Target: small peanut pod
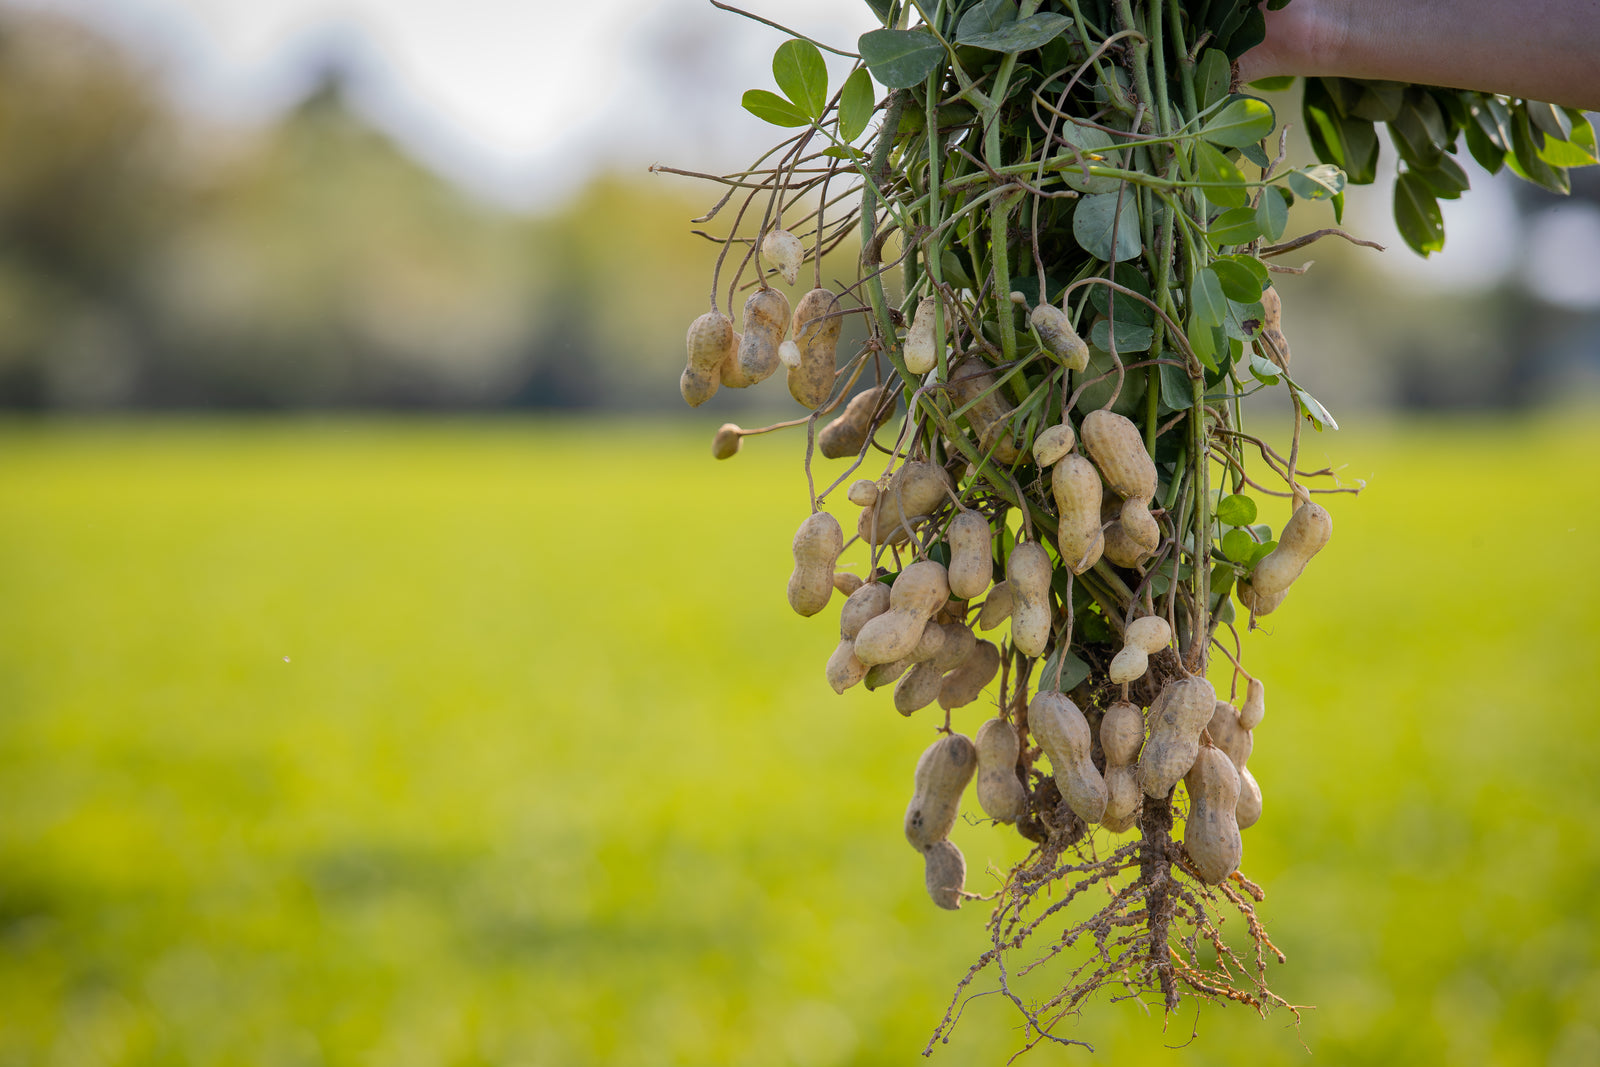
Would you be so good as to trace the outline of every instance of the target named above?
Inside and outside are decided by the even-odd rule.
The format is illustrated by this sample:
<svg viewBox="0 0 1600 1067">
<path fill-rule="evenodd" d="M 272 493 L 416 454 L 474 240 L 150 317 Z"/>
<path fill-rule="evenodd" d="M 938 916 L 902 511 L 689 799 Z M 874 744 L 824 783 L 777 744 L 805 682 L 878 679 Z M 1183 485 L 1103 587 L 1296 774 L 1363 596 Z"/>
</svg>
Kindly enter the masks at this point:
<svg viewBox="0 0 1600 1067">
<path fill-rule="evenodd" d="M 1133 681 L 1145 674 L 1148 666 L 1148 657 L 1166 646 L 1172 637 L 1170 626 L 1164 617 L 1156 616 L 1142 616 L 1128 625 L 1124 638 L 1124 646 L 1113 659 L 1109 668 L 1109 675 L 1112 683 L 1121 684 Z"/>
<path fill-rule="evenodd" d="M 855 395 L 848 403 L 842 413 L 818 433 L 818 447 L 824 458 L 835 459 L 858 455 L 877 426 L 872 417 L 882 395 L 882 386 L 874 386 Z"/>
<path fill-rule="evenodd" d="M 894 695 L 896 709 L 903 715 L 909 715 L 932 703 L 940 696 L 945 674 L 955 669 L 973 652 L 977 642 L 969 628 L 957 623 L 930 623 L 927 630 L 942 632 L 943 638 L 940 647 L 930 658 L 916 663 L 897 685 Z"/>
<path fill-rule="evenodd" d="M 743 307 L 744 329 L 737 353 L 737 359 L 741 373 L 753 382 L 761 382 L 775 373 L 781 362 L 777 349 L 784 339 L 789 325 L 790 311 L 788 300 L 780 291 L 769 288 L 761 288 L 752 293 Z"/>
<path fill-rule="evenodd" d="M 770 261 L 787 284 L 793 285 L 797 282 L 799 270 L 804 258 L 804 248 L 799 239 L 788 230 L 777 229 L 767 233 L 762 242 L 761 253 L 764 258 Z"/>
<path fill-rule="evenodd" d="M 1332 527 L 1331 516 L 1322 506 L 1308 500 L 1299 506 L 1284 527 L 1277 546 L 1257 564 L 1249 579 L 1256 599 L 1269 598 L 1288 589 L 1301 573 L 1306 564 L 1331 538 Z"/>
<path fill-rule="evenodd" d="M 1149 504 L 1157 489 L 1157 475 L 1153 459 L 1146 450 L 1138 427 L 1124 416 L 1105 410 L 1097 410 L 1086 416 L 1082 423 L 1082 442 L 1110 488 L 1125 500 L 1120 519 L 1128 536 L 1143 549 L 1153 553 L 1160 543 L 1159 526 L 1149 512 Z"/>
<path fill-rule="evenodd" d="M 1258 783 L 1245 767 L 1253 747 L 1252 732 L 1242 727 L 1238 711 L 1229 703 L 1218 701 L 1207 729 L 1212 742 L 1229 757 L 1240 777 L 1240 788 L 1235 814 L 1238 827 L 1242 830 L 1253 825 L 1259 820 L 1262 810 L 1262 799 Z"/>
<path fill-rule="evenodd" d="M 998 647 L 992 642 L 980 640 L 957 668 L 943 678 L 939 693 L 940 707 L 947 711 L 970 704 L 978 698 L 984 688 L 998 672 L 1001 658 Z"/>
<path fill-rule="evenodd" d="M 1255 342 L 1256 349 L 1277 365 L 1287 370 L 1291 359 L 1289 344 L 1281 328 L 1281 299 L 1275 288 L 1269 285 L 1264 290 L 1261 297 L 1264 312 L 1261 336 Z"/>
<path fill-rule="evenodd" d="M 688 366 L 704 372 L 716 372 L 735 346 L 735 333 L 732 322 L 726 315 L 714 310 L 697 317 L 688 327 L 686 338 Z"/>
<path fill-rule="evenodd" d="M 739 364 L 738 351 L 742 344 L 742 334 L 734 332 L 732 345 L 727 356 L 719 366 L 718 371 L 721 384 L 726 387 L 740 389 L 746 388 L 757 383 L 745 374 Z"/>
<path fill-rule="evenodd" d="M 858 519 L 858 534 L 862 540 L 874 544 L 899 544 L 909 539 L 908 525 L 914 524 L 915 520 L 935 514 L 946 504 L 948 491 L 954 490 L 954 484 L 949 474 L 942 467 L 930 462 L 913 460 L 901 465 L 872 506 L 863 510 Z"/>
<path fill-rule="evenodd" d="M 1253 731 L 1264 718 L 1264 685 L 1259 679 L 1251 678 L 1248 683 L 1246 697 L 1239 711 L 1240 726 L 1247 731 Z"/>
<path fill-rule="evenodd" d="M 1257 591 L 1249 578 L 1242 578 L 1237 582 L 1236 590 L 1239 601 L 1248 609 L 1253 616 L 1262 616 L 1270 614 L 1279 607 L 1286 598 L 1289 590 L 1286 588 L 1270 596 L 1263 596 Z"/>
<path fill-rule="evenodd" d="M 945 568 L 935 561 L 920 561 L 904 568 L 892 585 L 889 610 L 867 622 L 855 639 L 855 652 L 861 661 L 869 665 L 890 663 L 910 656 L 922 638 L 928 622 L 950 597 Z"/>
<path fill-rule="evenodd" d="M 1103 716 L 1098 736 L 1107 762 L 1105 775 L 1108 797 L 1102 823 L 1109 830 L 1120 833 L 1130 829 L 1136 821 L 1143 799 L 1135 763 L 1143 740 L 1144 726 L 1143 717 L 1137 705 L 1124 701 L 1112 705 Z"/>
<path fill-rule="evenodd" d="M 968 601 L 980 595 L 988 588 L 993 572 L 990 547 L 990 527 L 983 515 L 975 511 L 963 511 L 952 520 L 948 533 L 951 555 L 948 571 L 952 596 Z"/>
<path fill-rule="evenodd" d="M 966 866 L 964 857 L 957 846 L 947 839 L 936 842 L 924 851 L 925 869 L 925 884 L 930 897 L 937 906 L 949 910 L 959 909 L 964 893 Z"/>
<path fill-rule="evenodd" d="M 966 417 L 979 441 L 981 450 L 992 455 L 996 462 L 1009 466 L 1019 460 L 1020 454 L 1012 438 L 1010 422 L 1015 411 L 1014 406 L 1005 399 L 997 378 L 980 358 L 970 357 L 962 360 L 950 369 L 950 392 L 956 404 L 967 407 Z"/>
<path fill-rule="evenodd" d="M 961 795 L 973 776 L 977 766 L 977 751 L 972 741 L 963 734 L 953 733 L 942 737 L 926 749 L 918 760 L 914 775 L 914 792 L 905 817 L 905 835 L 909 843 L 920 852 L 925 852 L 935 843 L 947 838 L 957 819 Z"/>
<path fill-rule="evenodd" d="M 721 460 L 727 459 L 738 453 L 742 444 L 742 436 L 741 429 L 737 424 L 727 423 L 719 428 L 714 436 L 712 450 L 714 458 Z"/>
<path fill-rule="evenodd" d="M 909 372 L 919 376 L 925 374 L 937 364 L 934 333 L 934 311 L 938 298 L 931 295 L 923 298 L 915 309 L 903 350 L 906 367 Z"/>
<path fill-rule="evenodd" d="M 1001 718 L 992 718 L 981 726 L 976 737 L 978 767 L 976 787 L 977 798 L 983 811 L 998 822 L 1013 823 L 1027 811 L 1027 793 L 1016 773 L 1016 765 L 1020 752 L 1020 742 L 1013 724 Z"/>
<path fill-rule="evenodd" d="M 839 694 L 863 680 L 869 669 L 854 655 L 854 640 L 866 622 L 888 610 L 891 598 L 889 587 L 880 582 L 866 583 L 850 594 L 841 610 L 840 621 L 840 642 L 827 665 L 826 676 L 831 687 Z"/>
<path fill-rule="evenodd" d="M 837 570 L 832 576 L 832 584 L 834 589 L 846 597 L 850 596 L 864 584 L 863 580 L 858 576 L 852 573 Z"/>
<path fill-rule="evenodd" d="M 792 327 L 793 340 L 798 349 L 798 362 L 788 371 L 787 382 L 791 396 L 803 406 L 815 410 L 826 402 L 833 389 L 836 366 L 836 351 L 842 325 L 837 298 L 828 288 L 815 288 L 804 295 L 795 308 Z"/>
<path fill-rule="evenodd" d="M 1046 350 L 1071 371 L 1082 371 L 1087 366 L 1090 354 L 1088 346 L 1072 328 L 1068 315 L 1060 308 L 1050 304 L 1039 304 L 1030 314 L 1030 323 Z"/>
<path fill-rule="evenodd" d="M 1032 452 L 1035 463 L 1041 467 L 1051 466 L 1072 450 L 1076 442 L 1075 433 L 1070 423 L 1064 422 L 1053 425 L 1040 432 L 1036 437 L 1033 445 Z"/>
<path fill-rule="evenodd" d="M 787 593 L 790 606 L 800 615 L 809 617 L 818 613 L 828 602 L 833 592 L 833 568 L 843 548 L 842 531 L 836 519 L 828 512 L 815 512 L 803 521 L 794 537 L 792 549 L 796 565 L 788 582 Z"/>
<path fill-rule="evenodd" d="M 1101 556 L 1105 543 L 1099 518 L 1101 495 L 1100 477 L 1092 463 L 1081 455 L 1071 454 L 1061 458 L 1052 471 L 1052 490 L 1058 512 L 1058 543 L 1063 561 L 1074 574 L 1080 574 L 1092 567 Z"/>
<path fill-rule="evenodd" d="M 698 407 L 715 395 L 718 389 L 719 377 L 716 371 L 705 371 L 687 365 L 680 376 L 680 392 L 686 402 L 692 407 Z"/>
<path fill-rule="evenodd" d="M 1038 656 L 1043 654 L 1050 635 L 1051 611 L 1049 596 L 1052 569 L 1047 551 L 1035 541 L 1016 545 L 1007 561 L 1006 572 L 1012 599 L 1012 642 L 1025 656 Z"/>
<path fill-rule="evenodd" d="M 1084 714 L 1068 696 L 1058 692 L 1042 690 L 1035 695 L 1028 708 L 1028 722 L 1030 730 L 1050 759 L 1056 783 L 1063 797 L 1074 812 L 1088 824 L 1101 822 L 1108 799 L 1107 784 L 1090 759 L 1092 735 Z"/>
<path fill-rule="evenodd" d="M 888 663 L 869 665 L 863 684 L 868 691 L 872 691 L 895 682 L 916 664 L 910 655 Z"/>
<path fill-rule="evenodd" d="M 1207 884 L 1218 884 L 1239 867 L 1242 857 L 1242 841 L 1235 814 L 1239 798 L 1240 780 L 1233 763 L 1219 748 L 1207 747 L 1199 752 L 1184 780 L 1191 803 L 1183 835 L 1184 844 L 1197 871 Z"/>
<path fill-rule="evenodd" d="M 879 490 L 876 483 L 868 479 L 858 479 L 847 489 L 847 498 L 854 504 L 861 507 L 869 507 L 875 502 L 879 494 Z"/>
<path fill-rule="evenodd" d="M 1197 677 L 1187 677 L 1172 681 L 1164 688 L 1151 708 L 1148 716 L 1150 735 L 1140 755 L 1138 767 L 1139 781 L 1145 794 L 1156 799 L 1165 798 L 1193 764 L 1200 747 L 1200 735 L 1209 721 L 1215 705 L 1215 690 L 1207 680 Z"/>
<path fill-rule="evenodd" d="M 1002 580 L 996 583 L 990 590 L 979 613 L 978 624 L 979 629 L 987 631 L 995 628 L 1011 616 L 1013 608 L 1013 600 L 1009 581 Z"/>
</svg>

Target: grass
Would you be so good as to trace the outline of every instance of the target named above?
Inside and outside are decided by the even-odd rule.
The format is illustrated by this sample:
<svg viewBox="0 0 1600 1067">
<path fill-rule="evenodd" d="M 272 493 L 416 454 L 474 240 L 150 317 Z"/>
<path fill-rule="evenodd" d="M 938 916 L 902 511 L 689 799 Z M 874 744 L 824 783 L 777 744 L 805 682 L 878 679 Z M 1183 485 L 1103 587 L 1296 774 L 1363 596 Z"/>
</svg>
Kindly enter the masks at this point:
<svg viewBox="0 0 1600 1067">
<path fill-rule="evenodd" d="M 933 738 L 931 717 L 899 718 L 885 693 L 833 696 L 822 679 L 835 613 L 800 621 L 783 604 L 789 538 L 806 505 L 795 440 L 755 439 L 729 464 L 710 460 L 707 433 L 662 423 L 151 422 L 10 424 L 0 434 L 0 1064 L 906 1064 L 914 1061 L 966 964 L 984 947 L 981 905 L 953 915 L 931 908 L 899 826 L 915 756 Z M 1264 821 L 1246 834 L 1246 870 L 1270 890 L 1262 914 L 1291 961 L 1274 972 L 1281 993 L 1316 1008 L 1302 1022 L 1213 1006 L 1163 1021 L 1132 1003 L 1095 1005 L 1069 1033 L 1097 1045 L 1102 1063 L 1329 1063 L 1580 1064 L 1600 1060 L 1600 835 L 1596 762 L 1600 575 L 1593 419 L 1364 425 L 1311 441 L 1371 483 L 1360 499 L 1336 498 L 1335 539 L 1245 654 L 1269 690 L 1252 766 L 1266 795 Z M 1009 1008 L 987 996 L 970 1005 L 943 1062 L 999 1063 L 1019 1042 Z M 971 822 L 956 828 L 975 884 L 1023 854 L 1013 833 Z M 1084 1054 L 1040 1050 L 1038 1062 L 1089 1062 Z M 976 706 L 956 718 L 970 734 L 984 716 Z"/>
</svg>

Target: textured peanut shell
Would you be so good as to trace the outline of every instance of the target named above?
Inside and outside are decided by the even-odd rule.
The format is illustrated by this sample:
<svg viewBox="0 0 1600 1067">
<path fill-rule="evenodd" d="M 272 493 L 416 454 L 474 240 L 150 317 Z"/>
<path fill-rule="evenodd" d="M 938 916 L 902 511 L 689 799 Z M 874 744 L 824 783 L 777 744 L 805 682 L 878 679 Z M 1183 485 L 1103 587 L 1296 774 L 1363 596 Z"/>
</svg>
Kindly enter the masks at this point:
<svg viewBox="0 0 1600 1067">
<path fill-rule="evenodd" d="M 842 531 L 836 519 L 828 512 L 816 512 L 805 519 L 797 530 L 792 547 L 795 566 L 788 583 L 787 592 L 789 604 L 800 615 L 809 617 L 818 613 L 826 606 L 833 593 L 833 568 L 843 548 Z"/>
<path fill-rule="evenodd" d="M 1149 502 L 1155 494 L 1157 479 L 1154 462 L 1146 450 L 1138 427 L 1126 417 L 1107 410 L 1097 410 L 1085 416 L 1081 424 L 1081 437 L 1085 448 L 1098 467 L 1108 486 L 1126 500 L 1135 499 Z"/>
<path fill-rule="evenodd" d="M 968 357 L 950 368 L 950 392 L 955 402 L 960 406 L 971 405 L 966 412 L 966 418 L 979 439 L 980 447 L 1002 465 L 1013 465 L 1021 456 L 1012 438 L 1010 421 L 1015 409 L 1004 397 L 996 377 L 981 359 Z"/>
<path fill-rule="evenodd" d="M 1068 315 L 1060 308 L 1050 304 L 1039 304 L 1030 314 L 1030 322 L 1046 350 L 1070 370 L 1081 371 L 1087 366 L 1090 354 L 1088 346 L 1072 328 Z"/>
<path fill-rule="evenodd" d="M 1332 526 L 1331 515 L 1318 504 L 1308 501 L 1296 509 L 1282 531 L 1278 545 L 1257 564 L 1249 579 L 1257 598 L 1269 598 L 1286 590 L 1300 574 L 1306 564 L 1331 538 Z"/>
<path fill-rule="evenodd" d="M 877 427 L 872 418 L 881 397 L 883 386 L 874 386 L 855 395 L 846 405 L 844 411 L 818 434 L 818 448 L 824 457 L 832 459 L 851 457 L 858 454 Z"/>
<path fill-rule="evenodd" d="M 1133 497 L 1125 502 L 1119 514 L 1119 521 L 1126 535 L 1144 553 L 1153 554 L 1159 547 L 1161 539 L 1160 527 L 1149 509 L 1147 501 Z"/>
<path fill-rule="evenodd" d="M 855 656 L 853 640 L 843 637 L 830 657 L 825 668 L 825 676 L 831 688 L 837 693 L 842 695 L 846 690 L 863 681 L 870 669 Z"/>
<path fill-rule="evenodd" d="M 1127 644 L 1115 655 L 1108 669 L 1109 680 L 1115 684 L 1129 683 L 1143 676 L 1148 668 L 1148 654 L 1144 649 L 1132 644 Z"/>
<path fill-rule="evenodd" d="M 918 760 L 914 774 L 914 791 L 905 816 L 905 836 L 917 851 L 925 851 L 936 842 L 947 838 L 957 818 L 961 794 L 973 777 L 977 764 L 976 746 L 964 734 L 952 733 L 942 737 L 926 749 Z"/>
<path fill-rule="evenodd" d="M 832 584 L 835 590 L 847 597 L 851 595 L 861 587 L 864 583 L 860 577 L 852 573 L 840 571 L 836 571 L 832 576 Z"/>
<path fill-rule="evenodd" d="M 914 664 L 913 660 L 908 656 L 888 663 L 869 665 L 864 681 L 865 689 L 872 691 L 893 683 L 908 671 Z"/>
<path fill-rule="evenodd" d="M 938 298 L 930 295 L 922 299 L 915 310 L 907 335 L 903 351 L 907 370 L 918 376 L 925 374 L 937 364 L 934 335 L 934 308 Z"/>
<path fill-rule="evenodd" d="M 1173 680 L 1165 687 L 1152 706 L 1148 717 L 1149 737 L 1141 751 L 1138 767 L 1139 781 L 1145 794 L 1156 799 L 1165 798 L 1193 764 L 1200 747 L 1199 739 L 1214 710 L 1215 692 L 1210 683 L 1199 676 Z"/>
<path fill-rule="evenodd" d="M 903 523 L 934 514 L 947 503 L 947 490 L 954 490 L 954 483 L 943 468 L 930 462 L 913 460 L 902 464 L 871 508 L 863 510 L 858 520 L 858 535 L 873 544 L 893 544 L 902 542 L 909 536 Z"/>
<path fill-rule="evenodd" d="M 761 382 L 775 373 L 781 363 L 778 353 L 778 347 L 786 336 L 790 314 L 789 301 L 779 290 L 763 288 L 752 293 L 744 305 L 743 316 L 744 329 L 737 354 L 740 373 L 753 382 Z"/>
<path fill-rule="evenodd" d="M 1227 755 L 1240 775 L 1241 784 L 1236 817 L 1240 830 L 1255 824 L 1261 813 L 1261 798 L 1259 787 L 1253 776 L 1248 774 L 1246 764 L 1253 748 L 1253 734 L 1242 726 L 1239 712 L 1229 703 L 1218 700 L 1207 729 L 1212 742 Z"/>
<path fill-rule="evenodd" d="M 932 615 L 950 598 L 945 567 L 934 561 L 919 561 L 908 566 L 896 579 L 891 589 L 890 607 L 888 611 L 868 621 L 856 638 L 856 655 L 868 665 L 893 662 L 911 655 Z"/>
<path fill-rule="evenodd" d="M 843 320 L 837 315 L 838 303 L 834 294 L 827 288 L 815 288 L 804 295 L 796 306 L 793 317 L 792 336 L 798 349 L 799 361 L 787 374 L 787 384 L 792 397 L 803 406 L 814 410 L 825 403 L 832 391 L 836 369 L 836 351 Z"/>
<path fill-rule="evenodd" d="M 1287 588 L 1269 596 L 1260 595 L 1249 578 L 1241 578 L 1236 585 L 1236 592 L 1240 603 L 1248 609 L 1252 615 L 1259 616 L 1268 615 L 1277 609 L 1287 597 L 1289 591 Z"/>
<path fill-rule="evenodd" d="M 719 379 L 715 371 L 704 371 L 691 366 L 685 367 L 680 376 L 680 392 L 685 401 L 692 407 L 697 407 L 709 400 L 718 391 Z"/>
<path fill-rule="evenodd" d="M 868 479 L 859 479 L 850 485 L 847 491 L 847 498 L 854 504 L 860 507 L 867 507 L 872 505 L 880 494 L 876 483 Z"/>
<path fill-rule="evenodd" d="M 763 239 L 761 251 L 763 257 L 775 268 L 786 283 L 792 285 L 796 283 L 800 267 L 804 258 L 804 247 L 796 236 L 787 230 L 777 229 L 769 232 Z"/>
<path fill-rule="evenodd" d="M 1085 716 L 1072 700 L 1059 692 L 1039 691 L 1029 704 L 1028 721 L 1031 732 L 1050 759 L 1056 783 L 1063 797 L 1074 812 L 1088 824 L 1101 822 L 1108 799 L 1106 783 L 1091 761 L 1092 735 Z"/>
<path fill-rule="evenodd" d="M 924 851 L 925 869 L 925 884 L 930 897 L 937 906 L 949 910 L 958 910 L 963 899 L 966 868 L 964 857 L 957 846 L 946 839 L 936 842 Z"/>
<path fill-rule="evenodd" d="M 1183 837 L 1185 847 L 1201 879 L 1209 884 L 1219 884 L 1238 868 L 1242 858 L 1242 842 L 1235 814 L 1239 799 L 1240 783 L 1238 772 L 1225 753 L 1214 747 L 1206 747 L 1199 752 L 1184 780 L 1191 802 Z"/>
<path fill-rule="evenodd" d="M 1016 545 L 1007 561 L 1006 572 L 1012 599 L 1011 629 L 1013 645 L 1026 656 L 1037 656 L 1043 654 L 1050 635 L 1051 610 L 1049 600 L 1051 565 L 1047 551 L 1034 541 Z"/>
<path fill-rule="evenodd" d="M 1165 647 L 1171 641 L 1172 633 L 1170 625 L 1166 619 L 1159 615 L 1146 615 L 1138 618 L 1129 623 L 1125 635 L 1125 644 L 1137 646 L 1148 654 L 1153 654 Z"/>
<path fill-rule="evenodd" d="M 991 587 L 979 613 L 978 624 L 979 629 L 987 631 L 995 628 L 1011 616 L 1013 605 L 1010 582 L 1003 580 Z"/>
<path fill-rule="evenodd" d="M 952 520 L 947 534 L 952 557 L 948 569 L 951 594 L 958 599 L 969 600 L 981 595 L 989 586 L 993 567 L 990 550 L 990 527 L 983 515 L 975 511 L 964 511 Z"/>
<path fill-rule="evenodd" d="M 928 631 L 939 631 L 943 635 L 938 649 L 930 658 L 916 663 L 897 685 L 894 696 L 896 709 L 903 715 L 908 715 L 934 702 L 941 694 L 945 674 L 959 667 L 973 651 L 977 643 L 969 628 L 957 623 L 936 623 L 929 623 Z"/>
<path fill-rule="evenodd" d="M 1016 773 L 1016 765 L 1020 752 L 1020 741 L 1012 724 L 1001 718 L 993 718 L 983 723 L 976 736 L 976 743 L 978 763 L 976 789 L 978 801 L 984 812 L 997 821 L 1008 823 L 1014 822 L 1025 813 L 1027 804 L 1026 791 Z"/>
<path fill-rule="evenodd" d="M 1264 698 L 1264 684 L 1258 679 L 1251 678 L 1248 683 L 1246 697 L 1240 708 L 1239 719 L 1242 729 L 1253 731 L 1260 723 L 1265 715 Z"/>
<path fill-rule="evenodd" d="M 1049 427 L 1042 431 L 1036 436 L 1032 449 L 1033 461 L 1040 467 L 1051 466 L 1072 450 L 1076 442 L 1075 433 L 1070 423 L 1063 422 Z"/>
<path fill-rule="evenodd" d="M 1143 799 L 1143 793 L 1139 785 L 1135 763 L 1143 740 L 1143 717 L 1137 705 L 1124 701 L 1112 705 L 1103 716 L 1099 729 L 1099 739 L 1106 762 L 1105 776 L 1108 798 L 1101 825 L 1114 832 L 1124 832 L 1135 824 Z"/>
<path fill-rule="evenodd" d="M 1000 655 L 998 647 L 990 641 L 976 641 L 974 648 L 956 669 L 947 674 L 942 681 L 938 700 L 942 708 L 948 710 L 965 706 L 976 700 L 984 688 L 998 672 L 1000 664 Z"/>
<path fill-rule="evenodd" d="M 1081 455 L 1069 453 L 1056 464 L 1052 473 L 1052 491 L 1058 510 L 1058 544 L 1063 561 L 1074 574 L 1080 574 L 1092 567 L 1099 559 L 1104 547 L 1100 521 L 1101 484 L 1100 477 L 1092 463 Z"/>
<path fill-rule="evenodd" d="M 741 369 L 738 358 L 738 351 L 742 343 L 742 334 L 735 331 L 732 346 L 727 356 L 719 366 L 719 377 L 722 385 L 729 388 L 743 389 L 755 384 L 755 380 L 748 377 Z"/>
<path fill-rule="evenodd" d="M 688 327 L 686 338 L 688 366 L 709 374 L 715 374 L 730 352 L 734 350 L 735 334 L 732 321 L 721 312 L 713 310 L 698 317 Z"/>
<path fill-rule="evenodd" d="M 721 460 L 727 459 L 738 453 L 742 444 L 742 436 L 739 425 L 728 423 L 722 425 L 714 436 L 712 450 L 714 458 Z"/>
<path fill-rule="evenodd" d="M 1115 566 L 1130 569 L 1137 568 L 1150 558 L 1153 552 L 1131 538 L 1118 517 L 1103 528 L 1103 556 Z"/>
<path fill-rule="evenodd" d="M 1255 343 L 1255 348 L 1274 363 L 1286 370 L 1290 366 L 1291 356 L 1289 344 L 1281 328 L 1281 299 L 1275 288 L 1270 285 L 1264 289 L 1261 298 L 1264 313 L 1261 337 Z"/>
</svg>

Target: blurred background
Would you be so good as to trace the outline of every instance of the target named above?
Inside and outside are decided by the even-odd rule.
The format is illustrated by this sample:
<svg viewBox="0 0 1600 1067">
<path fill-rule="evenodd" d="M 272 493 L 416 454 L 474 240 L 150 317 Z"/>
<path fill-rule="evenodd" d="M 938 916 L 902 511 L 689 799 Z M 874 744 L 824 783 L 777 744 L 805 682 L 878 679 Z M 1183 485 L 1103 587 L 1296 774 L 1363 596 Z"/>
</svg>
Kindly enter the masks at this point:
<svg viewBox="0 0 1600 1067">
<path fill-rule="evenodd" d="M 714 426 L 794 414 L 781 391 L 724 392 L 693 413 L 677 397 L 684 324 L 703 308 L 714 247 L 689 233 L 716 188 L 648 166 L 720 172 L 753 159 L 774 137 L 736 103 L 743 89 L 768 86 L 777 31 L 688 0 L 606 0 L 558 7 L 479 0 L 4 0 L 0 14 L 0 1064 L 897 1064 L 914 1062 L 965 965 L 985 948 L 981 905 L 935 914 L 898 825 L 914 762 L 935 723 L 898 721 L 884 693 L 834 698 L 821 679 L 834 625 L 794 618 L 780 594 L 805 493 L 798 439 L 756 438 L 728 465 L 706 455 Z M 1368 491 L 1336 502 L 1337 538 L 1269 630 L 1244 637 L 1270 698 L 1253 763 L 1268 814 L 1247 836 L 1246 869 L 1270 891 L 1262 913 L 1291 962 L 1273 973 L 1305 1021 L 1214 1007 L 1167 1021 L 1133 1003 L 1095 1005 L 1072 1030 L 1111 1062 L 1261 1062 L 1587 1064 L 1600 1061 L 1600 836 L 1593 764 L 1600 604 L 1595 457 L 1600 441 L 1600 168 L 1576 172 L 1570 199 L 1473 169 L 1473 191 L 1445 207 L 1447 250 L 1424 263 L 1394 235 L 1387 185 L 1351 191 L 1347 228 L 1391 250 L 1313 245 L 1310 274 L 1279 277 L 1298 369 L 1344 427 L 1306 445 Z M 1006 1004 L 981 996 L 941 1059 L 999 1063 L 1022 1039 Z M 749 9 L 842 45 L 870 26 L 864 4 L 761 2 Z M 978 887 L 1023 854 L 1014 836 L 970 820 L 956 830 Z"/>
</svg>

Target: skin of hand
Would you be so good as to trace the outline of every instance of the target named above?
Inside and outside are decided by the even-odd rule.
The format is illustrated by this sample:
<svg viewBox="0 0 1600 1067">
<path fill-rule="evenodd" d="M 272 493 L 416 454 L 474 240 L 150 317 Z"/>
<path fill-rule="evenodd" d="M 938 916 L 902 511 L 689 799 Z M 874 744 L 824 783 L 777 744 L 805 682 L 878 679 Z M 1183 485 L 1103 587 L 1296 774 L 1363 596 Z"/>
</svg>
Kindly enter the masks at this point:
<svg viewBox="0 0 1600 1067">
<path fill-rule="evenodd" d="M 1237 60 L 1241 83 L 1275 75 L 1336 76 L 1472 89 L 1591 110 L 1600 106 L 1600 0 L 1419 0 L 1397 3 L 1392 0 L 1294 0 L 1278 11 L 1265 11 L 1267 38 Z"/>
</svg>

